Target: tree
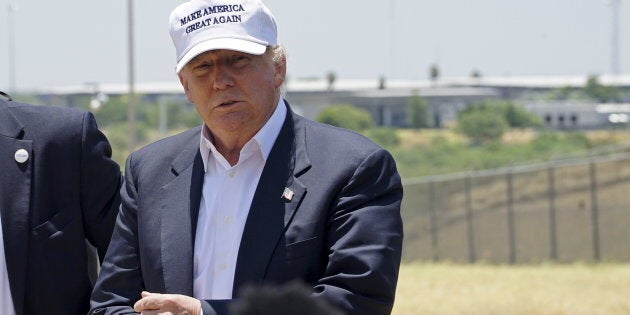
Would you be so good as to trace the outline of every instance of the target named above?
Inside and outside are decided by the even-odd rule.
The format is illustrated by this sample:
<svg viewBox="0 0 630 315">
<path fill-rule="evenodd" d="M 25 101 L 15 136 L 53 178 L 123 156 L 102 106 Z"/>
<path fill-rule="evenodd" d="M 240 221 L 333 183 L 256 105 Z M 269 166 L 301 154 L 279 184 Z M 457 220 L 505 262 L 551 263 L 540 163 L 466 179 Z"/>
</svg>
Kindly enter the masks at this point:
<svg viewBox="0 0 630 315">
<path fill-rule="evenodd" d="M 335 104 L 325 108 L 317 115 L 317 121 L 339 127 L 356 131 L 362 131 L 372 127 L 373 123 L 372 117 L 368 111 L 361 109 L 349 104 Z"/>
<path fill-rule="evenodd" d="M 504 117 L 499 113 L 487 111 L 472 111 L 461 115 L 458 119 L 458 130 L 469 138 L 473 143 L 478 144 L 500 140 L 502 136 L 508 127 L 508 124 Z"/>
<path fill-rule="evenodd" d="M 409 98 L 408 105 L 408 121 L 409 125 L 413 128 L 429 128 L 429 116 L 426 102 L 420 95 L 414 95 Z"/>
<path fill-rule="evenodd" d="M 619 101 L 620 97 L 618 89 L 612 86 L 607 86 L 600 83 L 597 75 L 590 75 L 584 88 L 585 93 L 590 97 L 600 102 L 610 102 Z"/>
<path fill-rule="evenodd" d="M 510 127 L 514 128 L 518 128 L 537 127 L 542 126 L 542 122 L 540 118 L 532 113 L 528 112 L 521 106 L 517 106 L 511 102 L 507 102 L 503 105 L 504 107 L 504 114 L 507 122 Z"/>
<path fill-rule="evenodd" d="M 429 76 L 433 84 L 435 85 L 440 75 L 440 71 L 438 65 L 434 63 L 431 66 L 429 69 Z"/>
<path fill-rule="evenodd" d="M 470 74 L 470 77 L 474 79 L 480 79 L 482 77 L 481 72 L 477 69 L 473 69 Z"/>
<path fill-rule="evenodd" d="M 379 79 L 378 89 L 382 89 L 381 90 L 386 88 L 386 80 L 385 76 L 380 76 Z"/>
<path fill-rule="evenodd" d="M 565 86 L 557 88 L 556 88 L 547 93 L 546 98 L 552 100 L 566 100 L 570 99 L 575 96 L 574 95 L 574 89 L 570 86 Z"/>
<path fill-rule="evenodd" d="M 364 135 L 383 147 L 387 147 L 392 148 L 400 144 L 400 137 L 398 134 L 397 130 L 393 128 L 380 127 L 378 128 L 371 128 L 364 131 Z"/>
<path fill-rule="evenodd" d="M 475 143 L 480 143 L 499 140 L 507 128 L 521 128 L 542 126 L 542 120 L 537 116 L 528 112 L 523 108 L 509 101 L 493 100 L 487 100 L 472 105 L 458 113 L 458 130 L 470 138 Z"/>
<path fill-rule="evenodd" d="M 334 84 L 336 80 L 336 76 L 335 72 L 331 71 L 329 71 L 326 75 L 326 77 L 328 85 L 328 90 L 332 91 L 334 88 Z"/>
<path fill-rule="evenodd" d="M 537 116 L 527 111 L 522 107 L 510 101 L 494 100 L 484 100 L 484 101 L 470 105 L 465 109 L 459 112 L 458 117 L 467 113 L 479 111 L 490 113 L 495 113 L 501 116 L 507 123 L 509 127 L 516 128 L 520 128 L 537 127 L 542 126 L 542 120 Z"/>
</svg>

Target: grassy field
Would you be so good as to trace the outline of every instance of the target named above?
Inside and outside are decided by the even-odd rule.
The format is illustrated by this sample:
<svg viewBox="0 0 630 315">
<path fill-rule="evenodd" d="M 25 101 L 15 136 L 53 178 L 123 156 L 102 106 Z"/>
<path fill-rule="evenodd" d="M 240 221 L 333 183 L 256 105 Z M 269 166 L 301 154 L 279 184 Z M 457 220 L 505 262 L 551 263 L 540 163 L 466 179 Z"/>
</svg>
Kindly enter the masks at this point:
<svg viewBox="0 0 630 315">
<path fill-rule="evenodd" d="M 624 130 L 593 131 L 577 132 L 546 132 L 530 130 L 512 130 L 506 133 L 500 142 L 471 146 L 466 138 L 452 130 L 445 129 L 435 130 L 404 130 L 397 130 L 400 138 L 400 145 L 388 147 L 395 159 L 399 170 L 403 178 L 410 178 L 475 170 L 491 169 L 511 165 L 529 164 L 569 156 L 576 157 L 585 155 L 591 150 L 606 148 L 630 143 L 630 133 Z"/>
<path fill-rule="evenodd" d="M 395 307 L 392 314 L 397 315 L 559 315 L 615 315 L 630 314 L 630 265 L 612 264 L 596 264 L 502 266 L 484 265 L 426 264 L 404 264 L 401 268 Z"/>
</svg>

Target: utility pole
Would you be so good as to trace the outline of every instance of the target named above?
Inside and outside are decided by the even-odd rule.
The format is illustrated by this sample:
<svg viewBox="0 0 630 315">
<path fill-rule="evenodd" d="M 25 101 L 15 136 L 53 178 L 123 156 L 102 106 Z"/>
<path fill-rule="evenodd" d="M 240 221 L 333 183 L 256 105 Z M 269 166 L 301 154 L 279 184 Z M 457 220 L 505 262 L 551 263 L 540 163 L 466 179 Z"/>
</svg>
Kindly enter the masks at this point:
<svg viewBox="0 0 630 315">
<path fill-rule="evenodd" d="M 390 5 L 390 26 L 389 24 L 390 32 L 389 37 L 390 41 L 389 46 L 389 68 L 390 66 L 389 73 L 390 79 L 395 79 L 397 74 L 396 67 L 396 0 L 391 0 Z"/>
<path fill-rule="evenodd" d="M 129 138 L 129 152 L 134 152 L 136 145 L 136 105 L 135 84 L 134 43 L 133 0 L 128 0 L 128 89 L 128 116 Z"/>
<path fill-rule="evenodd" d="M 621 0 L 610 0 L 610 5 L 612 16 L 611 21 L 612 25 L 611 26 L 611 74 L 616 76 L 620 74 L 621 70 L 620 69 L 619 48 L 620 28 L 619 12 L 621 8 Z"/>
<path fill-rule="evenodd" d="M 8 60 L 9 64 L 8 71 L 9 80 L 8 85 L 8 90 L 9 94 L 14 94 L 17 88 L 16 79 L 16 69 L 15 34 L 14 19 L 14 15 L 17 10 L 17 4 L 13 3 L 10 0 L 7 5 L 7 9 L 8 15 L 7 19 L 8 27 L 8 34 L 9 38 L 8 43 Z"/>
</svg>

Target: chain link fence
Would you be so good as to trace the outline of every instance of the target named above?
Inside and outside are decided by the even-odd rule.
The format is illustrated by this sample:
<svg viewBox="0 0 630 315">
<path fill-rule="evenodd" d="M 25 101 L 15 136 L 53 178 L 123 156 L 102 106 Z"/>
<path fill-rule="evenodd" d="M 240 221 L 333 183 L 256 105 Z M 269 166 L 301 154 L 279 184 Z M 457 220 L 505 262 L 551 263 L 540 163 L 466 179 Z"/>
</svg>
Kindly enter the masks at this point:
<svg viewBox="0 0 630 315">
<path fill-rule="evenodd" d="M 405 236 L 403 257 L 405 261 L 436 261 L 510 263 L 532 263 L 548 261 L 566 262 L 621 261 L 630 262 L 630 153 L 552 162 L 540 164 L 443 176 L 436 176 L 405 180 L 402 213 L 405 226 Z"/>
</svg>

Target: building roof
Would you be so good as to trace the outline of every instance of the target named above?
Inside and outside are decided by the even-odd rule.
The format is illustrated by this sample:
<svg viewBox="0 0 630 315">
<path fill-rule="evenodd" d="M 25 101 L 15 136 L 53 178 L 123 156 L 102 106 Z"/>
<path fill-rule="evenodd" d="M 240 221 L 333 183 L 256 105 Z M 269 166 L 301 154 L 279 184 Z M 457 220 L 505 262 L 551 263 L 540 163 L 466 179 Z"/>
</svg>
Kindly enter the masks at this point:
<svg viewBox="0 0 630 315">
<path fill-rule="evenodd" d="M 490 93 L 490 90 L 481 90 L 472 88 L 545 88 L 580 87 L 585 85 L 590 76 L 583 75 L 579 76 L 518 76 L 473 78 L 469 77 L 449 77 L 440 79 L 434 82 L 429 80 L 390 80 L 384 82 L 385 89 L 379 90 L 379 79 L 336 79 L 332 90 L 338 92 L 349 92 L 371 94 L 384 94 L 409 93 L 409 91 L 420 91 L 421 96 L 425 93 L 447 93 L 456 92 L 451 88 L 458 88 L 457 93 L 467 93 L 461 87 L 471 88 L 468 93 Z M 46 88 L 35 92 L 39 94 L 54 94 L 58 95 L 79 94 L 88 94 L 100 92 L 108 94 L 126 94 L 128 90 L 128 84 L 106 83 L 98 83 L 90 82 L 85 84 Z M 141 94 L 183 94 L 183 89 L 178 81 L 174 80 L 169 82 L 154 82 L 136 83 L 135 92 Z M 328 82 L 324 79 L 316 79 L 312 80 L 287 80 L 286 89 L 289 93 L 294 92 L 324 92 L 329 91 Z M 604 75 L 598 77 L 601 84 L 625 87 L 630 87 L 630 75 L 622 75 L 616 76 Z"/>
</svg>

